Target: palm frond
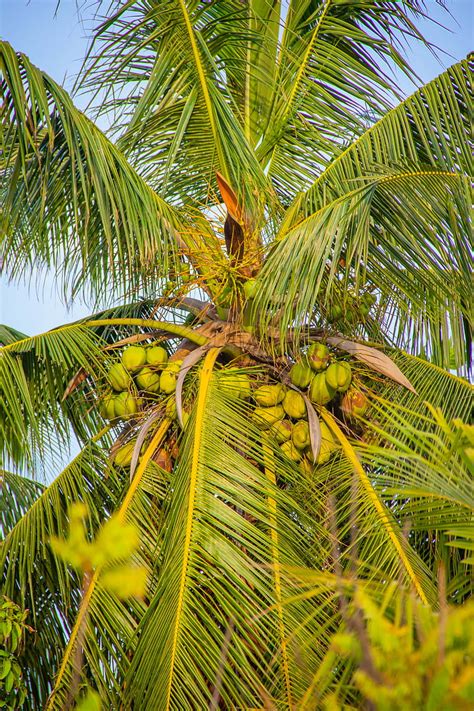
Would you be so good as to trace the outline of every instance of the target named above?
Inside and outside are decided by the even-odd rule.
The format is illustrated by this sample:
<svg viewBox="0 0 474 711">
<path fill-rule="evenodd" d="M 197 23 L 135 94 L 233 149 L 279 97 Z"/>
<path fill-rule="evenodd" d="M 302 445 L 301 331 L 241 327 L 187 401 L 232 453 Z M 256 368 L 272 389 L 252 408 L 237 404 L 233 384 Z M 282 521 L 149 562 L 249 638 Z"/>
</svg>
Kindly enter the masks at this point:
<svg viewBox="0 0 474 711">
<path fill-rule="evenodd" d="M 423 4 L 417 0 L 399 3 L 362 1 L 357 3 L 347 2 L 296 0 L 289 3 L 285 13 L 280 45 L 276 56 L 271 101 L 257 108 L 264 114 L 259 118 L 263 128 L 257 151 L 259 159 L 285 202 L 292 200 L 297 192 L 306 188 L 348 143 L 363 132 L 368 122 L 387 110 L 394 93 L 393 80 L 387 75 L 388 65 L 394 65 L 413 78 L 413 71 L 403 57 L 401 38 L 406 35 L 424 41 L 414 22 L 423 15 Z M 248 67 L 251 75 L 254 67 Z M 270 76 L 263 81 L 271 82 Z"/>
<path fill-rule="evenodd" d="M 31 506 L 44 490 L 44 486 L 38 482 L 8 471 L 0 470 L 0 489 L 1 493 L 0 512 L 0 536 L 2 540 L 16 524 L 21 517 L 28 511 Z"/>
<path fill-rule="evenodd" d="M 297 634 L 303 620 L 311 617 L 306 604 L 289 606 L 283 614 L 274 610 L 273 605 L 294 591 L 285 576 L 276 576 L 277 567 L 291 561 L 308 559 L 301 541 L 295 503 L 265 474 L 259 431 L 249 427 L 247 409 L 239 409 L 222 396 L 211 373 L 215 353 L 211 351 L 203 365 L 196 404 L 180 449 L 180 461 L 173 475 L 173 486 L 167 512 L 155 593 L 149 608 L 139 626 L 139 635 L 126 686 L 135 704 L 145 707 L 151 703 L 162 708 L 208 707 L 219 680 L 219 699 L 227 705 L 257 704 L 267 697 L 277 702 L 300 697 L 304 684 L 304 670 L 297 670 L 299 654 L 310 659 L 317 653 Z M 275 456 L 276 477 L 291 474 L 282 457 Z M 317 522 L 312 522 L 307 531 L 319 529 Z M 226 669 L 219 679 L 220 662 Z"/>
<path fill-rule="evenodd" d="M 35 500 L 9 532 L 1 546 L 0 565 L 3 571 L 3 592 L 23 608 L 30 610 L 28 621 L 35 628 L 35 644 L 26 644 L 21 662 L 28 671 L 26 680 L 31 700 L 31 708 L 44 707 L 44 703 L 51 689 L 52 671 L 58 668 L 63 650 L 66 644 L 80 599 L 81 581 L 49 547 L 49 538 L 54 535 L 65 536 L 68 528 L 68 508 L 72 502 L 79 501 L 86 503 L 89 513 L 88 530 L 93 531 L 113 512 L 123 487 L 123 481 L 116 471 L 107 464 L 107 450 L 91 442 L 56 478 Z M 41 666 L 36 663 L 38 658 L 42 659 Z"/>
<path fill-rule="evenodd" d="M 20 467 L 27 467 L 31 474 L 41 468 L 47 451 L 53 452 L 68 446 L 72 435 L 71 424 L 75 427 L 77 434 L 84 439 L 97 431 L 99 422 L 83 395 L 75 398 L 74 404 L 70 401 L 62 402 L 63 394 L 70 379 L 79 368 L 83 368 L 98 382 L 105 374 L 100 341 L 92 330 L 80 324 L 70 324 L 38 336 L 20 339 L 0 348 L 0 406 L 1 410 L 0 421 L 2 455 L 4 460 L 16 463 Z"/>
<path fill-rule="evenodd" d="M 259 304 L 265 324 L 276 312 L 275 304 L 285 303 L 280 315 L 282 331 L 297 321 L 323 318 L 332 300 L 345 301 L 345 292 L 352 288 L 356 292 L 368 283 L 380 296 L 376 319 L 382 323 L 382 330 L 396 345 L 408 348 L 416 332 L 422 333 L 429 354 L 442 365 L 447 365 L 446 343 L 451 337 L 460 368 L 466 363 L 468 340 L 465 324 L 472 323 L 469 295 L 472 289 L 470 230 L 470 175 L 473 167 L 469 123 L 470 91 L 467 60 L 451 68 L 390 113 L 350 147 L 290 209 L 261 275 L 262 291 Z"/>
<path fill-rule="evenodd" d="M 167 0 L 158 6 L 139 0 L 121 7 L 96 30 L 93 48 L 97 56 L 90 55 L 88 71 L 83 82 L 83 89 L 100 91 L 102 111 L 118 110 L 126 121 L 126 127 L 118 143 L 139 171 L 154 188 L 172 201 L 188 202 L 191 197 L 201 204 L 209 202 L 212 191 L 216 196 L 215 172 L 220 171 L 238 193 L 251 214 L 256 204 L 254 190 L 263 186 L 266 179 L 233 113 L 238 111 L 226 86 L 224 56 L 231 54 L 229 63 L 242 64 L 246 54 L 245 10 L 239 2 L 227 0 L 221 3 L 190 3 L 183 0 Z"/>
<path fill-rule="evenodd" d="M 2 156 L 0 165 L 2 221 L 2 241 L 1 252 L 4 268 L 11 277 L 19 278 L 28 273 L 33 264 L 37 268 L 53 268 L 73 293 L 83 286 L 102 296 L 125 289 L 145 287 L 159 276 L 165 276 L 176 261 L 177 251 L 183 240 L 177 236 L 183 221 L 131 168 L 123 155 L 86 116 L 76 109 L 67 93 L 47 75 L 33 66 L 24 54 L 16 54 L 7 42 L 0 43 L 0 91 L 2 95 Z"/>
</svg>

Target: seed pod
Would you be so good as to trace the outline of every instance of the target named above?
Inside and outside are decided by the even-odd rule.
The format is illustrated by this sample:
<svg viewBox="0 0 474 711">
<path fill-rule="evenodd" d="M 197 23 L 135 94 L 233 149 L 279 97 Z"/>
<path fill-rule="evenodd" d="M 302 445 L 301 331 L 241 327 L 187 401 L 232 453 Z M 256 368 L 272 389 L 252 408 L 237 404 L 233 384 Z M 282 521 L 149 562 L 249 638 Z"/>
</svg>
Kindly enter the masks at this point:
<svg viewBox="0 0 474 711">
<path fill-rule="evenodd" d="M 168 353 L 163 347 L 159 346 L 154 346 L 146 349 L 146 360 L 147 364 L 152 365 L 160 365 L 165 364 L 168 360 Z"/>
<path fill-rule="evenodd" d="M 325 369 L 328 365 L 330 354 L 329 348 L 325 344 L 321 343 L 313 343 L 309 348 L 307 353 L 307 357 L 310 367 L 315 371 L 319 372 Z"/>
<path fill-rule="evenodd" d="M 330 365 L 324 374 L 328 385 L 339 392 L 345 392 L 349 387 L 352 377 L 352 373 L 351 366 L 346 361 L 339 361 Z"/>
<path fill-rule="evenodd" d="M 273 407 L 282 401 L 285 396 L 286 388 L 281 384 L 276 384 L 274 385 L 263 385 L 254 391 L 254 398 L 261 407 Z"/>
<path fill-rule="evenodd" d="M 271 425 L 278 421 L 283 419 L 285 414 L 282 405 L 276 405 L 276 406 L 264 408 L 256 408 L 252 414 L 253 421 L 263 430 L 269 429 Z"/>
<path fill-rule="evenodd" d="M 355 417 L 364 415 L 368 408 L 369 402 L 365 394 L 354 388 L 350 388 L 343 397 L 341 404 L 342 409 L 345 414 L 350 417 Z"/>
<path fill-rule="evenodd" d="M 298 361 L 300 362 L 295 363 L 290 370 L 289 375 L 292 383 L 297 387 L 301 389 L 307 388 L 313 376 L 313 372 L 311 368 L 307 362 Z"/>
<path fill-rule="evenodd" d="M 280 444 L 290 439 L 292 430 L 292 423 L 288 420 L 285 419 L 278 421 L 271 426 L 268 433 L 275 437 L 276 441 Z"/>
<path fill-rule="evenodd" d="M 312 402 L 318 404 L 322 405 L 326 404 L 334 397 L 336 390 L 328 384 L 324 373 L 317 373 L 311 382 L 309 392 L 309 396 Z"/>
<path fill-rule="evenodd" d="M 299 420 L 294 426 L 292 432 L 292 439 L 293 443 L 298 450 L 303 450 L 310 445 L 310 435 L 309 426 L 307 422 L 303 420 Z"/>
<path fill-rule="evenodd" d="M 281 450 L 285 455 L 287 457 L 291 460 L 295 462 L 299 462 L 301 460 L 302 456 L 301 452 L 297 449 L 291 440 L 288 441 L 281 445 Z"/>
<path fill-rule="evenodd" d="M 306 416 L 306 404 L 302 395 L 301 394 L 291 390 L 289 390 L 286 394 L 283 400 L 282 404 L 285 411 L 291 418 L 296 419 L 300 419 Z"/>
<path fill-rule="evenodd" d="M 145 366 L 140 372 L 136 378 L 137 383 L 141 389 L 151 393 L 158 393 L 160 389 L 160 374 L 153 370 L 149 367 Z"/>
<path fill-rule="evenodd" d="M 128 389 L 131 383 L 131 378 L 129 372 L 125 368 L 122 363 L 114 363 L 110 368 L 108 372 L 108 379 L 112 387 L 116 391 L 123 391 Z"/>
<path fill-rule="evenodd" d="M 133 373 L 139 370 L 146 362 L 146 352 L 145 347 L 133 345 L 128 347 L 123 351 L 121 359 L 123 365 L 126 370 Z"/>
</svg>

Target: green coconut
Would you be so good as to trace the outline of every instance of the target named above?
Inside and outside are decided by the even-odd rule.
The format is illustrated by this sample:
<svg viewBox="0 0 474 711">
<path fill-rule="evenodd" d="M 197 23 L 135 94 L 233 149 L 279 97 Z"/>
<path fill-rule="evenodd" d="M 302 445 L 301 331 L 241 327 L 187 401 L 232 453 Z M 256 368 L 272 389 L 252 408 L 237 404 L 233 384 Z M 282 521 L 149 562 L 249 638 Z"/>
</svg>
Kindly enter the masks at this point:
<svg viewBox="0 0 474 711">
<path fill-rule="evenodd" d="M 341 406 L 342 410 L 347 416 L 352 417 L 363 416 L 367 410 L 369 405 L 369 401 L 365 394 L 355 388 L 349 388 L 342 399 Z"/>
<path fill-rule="evenodd" d="M 220 372 L 218 381 L 220 389 L 230 396 L 239 399 L 246 399 L 250 397 L 252 393 L 250 379 L 247 374 L 239 372 L 239 368 L 229 368 Z"/>
<path fill-rule="evenodd" d="M 147 366 L 145 366 L 140 372 L 136 378 L 137 383 L 141 389 L 151 393 L 158 393 L 160 389 L 160 374 L 154 370 Z"/>
<path fill-rule="evenodd" d="M 289 420 L 284 419 L 276 422 L 270 427 L 269 432 L 276 440 L 280 445 L 284 442 L 289 440 L 291 436 L 293 425 Z"/>
<path fill-rule="evenodd" d="M 345 392 L 349 387 L 352 377 L 352 370 L 350 364 L 344 361 L 340 361 L 333 363 L 329 366 L 324 374 L 327 385 L 339 392 Z"/>
<path fill-rule="evenodd" d="M 299 420 L 294 426 L 292 432 L 292 439 L 293 443 L 298 450 L 303 450 L 310 445 L 310 432 L 308 423 L 303 420 Z"/>
<path fill-rule="evenodd" d="M 131 345 L 123 351 L 121 359 L 123 365 L 126 370 L 133 373 L 141 369 L 146 362 L 146 351 L 144 347 L 135 345 Z"/>
<path fill-rule="evenodd" d="M 254 391 L 254 397 L 260 407 L 272 407 L 278 404 L 284 399 L 286 390 L 282 384 L 277 384 L 273 385 L 263 385 Z"/>
<path fill-rule="evenodd" d="M 313 376 L 313 371 L 307 362 L 300 361 L 294 364 L 290 370 L 289 375 L 291 382 L 297 387 L 301 389 L 307 388 Z"/>
<path fill-rule="evenodd" d="M 282 404 L 283 408 L 288 416 L 294 419 L 300 419 L 305 417 L 307 410 L 305 400 L 301 394 L 290 389 L 285 395 Z"/>
<path fill-rule="evenodd" d="M 148 365 L 161 365 L 167 363 L 168 359 L 168 354 L 165 348 L 158 346 L 153 346 L 146 349 L 146 361 Z"/>
<path fill-rule="evenodd" d="M 113 460 L 115 465 L 126 468 L 130 466 L 132 460 L 135 442 L 131 442 L 124 445 L 119 448 L 116 452 Z"/>
<path fill-rule="evenodd" d="M 314 343 L 309 348 L 307 352 L 307 359 L 310 366 L 313 370 L 319 372 L 324 370 L 328 366 L 330 355 L 330 350 L 324 343 Z"/>
<path fill-rule="evenodd" d="M 289 440 L 281 445 L 281 450 L 285 455 L 287 457 L 291 460 L 295 462 L 299 462 L 302 458 L 301 452 L 297 449 L 292 441 Z"/>
<path fill-rule="evenodd" d="M 112 387 L 116 391 L 123 391 L 128 389 L 131 383 L 131 377 L 129 373 L 122 363 L 114 363 L 110 368 L 108 372 L 108 379 Z"/>
<path fill-rule="evenodd" d="M 116 417 L 115 408 L 115 396 L 112 392 L 108 392 L 102 399 L 99 408 L 101 414 L 105 419 L 112 420 Z"/>
<path fill-rule="evenodd" d="M 252 419 L 260 428 L 264 430 L 268 429 L 276 422 L 283 419 L 285 413 L 281 405 L 277 405 L 272 407 L 257 407 L 252 414 Z"/>
<path fill-rule="evenodd" d="M 138 403 L 136 398 L 131 394 L 127 392 L 122 392 L 116 396 L 114 400 L 114 408 L 116 417 L 124 418 L 128 417 L 136 413 L 138 409 Z"/>
<path fill-rule="evenodd" d="M 327 404 L 334 397 L 336 390 L 328 384 L 324 372 L 315 375 L 310 385 L 309 392 L 310 400 L 314 403 L 322 405 Z"/>
</svg>

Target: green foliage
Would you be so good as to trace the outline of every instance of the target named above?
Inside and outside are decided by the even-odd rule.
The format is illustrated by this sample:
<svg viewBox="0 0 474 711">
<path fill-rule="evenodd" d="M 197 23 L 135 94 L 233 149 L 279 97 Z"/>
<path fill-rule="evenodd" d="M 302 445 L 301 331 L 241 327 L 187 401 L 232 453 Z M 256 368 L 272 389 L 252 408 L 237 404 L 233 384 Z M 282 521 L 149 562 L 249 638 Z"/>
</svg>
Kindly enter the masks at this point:
<svg viewBox="0 0 474 711">
<path fill-rule="evenodd" d="M 388 72 L 395 66 L 413 76 L 401 49 L 407 36 L 423 41 L 415 23 L 424 13 L 422 0 L 318 0 L 262 1 L 133 0 L 109 5 L 91 33 L 94 40 L 77 86 L 93 93 L 98 114 L 110 114 L 115 142 L 103 134 L 56 82 L 5 43 L 0 43 L 0 93 L 3 99 L 0 162 L 0 258 L 10 278 L 21 279 L 54 268 L 64 297 L 93 296 L 98 314 L 33 337 L 0 326 L 0 455 L 2 459 L 1 550 L 5 594 L 31 615 L 35 638 L 3 652 L 0 674 L 10 685 L 9 703 L 29 709 L 157 708 L 170 711 L 198 708 L 354 708 L 375 703 L 387 708 L 461 709 L 473 686 L 469 670 L 474 500 L 472 495 L 474 390 L 468 380 L 472 342 L 470 219 L 472 168 L 470 60 L 461 61 L 393 108 L 397 92 Z M 17 643 L 24 620 L 18 617 L 6 644 Z M 67 447 L 77 441 L 82 451 L 64 467 Z M 436 575 L 445 570 L 445 593 Z M 48 487 L 33 480 L 47 474 Z"/>
<path fill-rule="evenodd" d="M 3 595 L 0 605 L 0 644 L 2 648 L 0 652 L 0 708 L 11 710 L 22 708 L 26 698 L 27 690 L 18 656 L 24 643 L 25 632 L 33 632 L 33 629 L 26 624 L 26 619 L 28 615 L 28 610 L 22 611 L 20 607 Z"/>
<path fill-rule="evenodd" d="M 87 540 L 83 522 L 88 510 L 84 504 L 76 504 L 71 507 L 69 514 L 70 525 L 68 538 L 64 539 L 56 537 L 51 537 L 50 544 L 54 553 L 81 572 L 91 573 L 97 570 L 101 571 L 101 585 L 120 599 L 125 599 L 132 596 L 140 596 L 145 593 L 147 571 L 133 564 L 129 560 L 136 551 L 139 544 L 138 532 L 132 524 L 124 523 L 119 515 L 112 516 L 101 528 L 92 542 Z"/>
<path fill-rule="evenodd" d="M 442 606 L 438 613 L 411 598 L 406 599 L 398 606 L 396 618 L 361 590 L 357 590 L 347 616 L 360 615 L 357 627 L 349 620 L 345 630 L 334 636 L 329 649 L 356 667 L 351 681 L 360 693 L 362 704 L 371 703 L 380 711 L 404 711 L 409 708 L 415 711 L 467 711 L 471 708 L 474 691 L 474 613 L 472 601 L 461 608 Z M 345 709 L 343 697 L 336 693 L 325 704 L 325 709 Z"/>
</svg>

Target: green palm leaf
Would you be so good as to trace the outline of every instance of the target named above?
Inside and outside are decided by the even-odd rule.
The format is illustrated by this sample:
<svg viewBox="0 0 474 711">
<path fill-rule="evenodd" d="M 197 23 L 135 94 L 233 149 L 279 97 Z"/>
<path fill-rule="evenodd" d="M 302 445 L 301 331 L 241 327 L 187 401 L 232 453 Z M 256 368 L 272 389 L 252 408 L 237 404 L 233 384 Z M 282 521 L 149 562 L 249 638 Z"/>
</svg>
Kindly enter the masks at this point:
<svg viewBox="0 0 474 711">
<path fill-rule="evenodd" d="M 181 223 L 175 212 L 138 177 L 121 153 L 86 116 L 76 109 L 66 92 L 44 73 L 32 65 L 25 55 L 14 53 L 7 42 L 0 44 L 0 86 L 4 98 L 2 110 L 2 155 L 0 173 L 3 177 L 0 197 L 2 208 L 2 260 L 10 276 L 22 277 L 34 264 L 36 268 L 51 267 L 61 274 L 65 283 L 70 283 L 73 291 L 85 285 L 99 295 L 145 285 L 148 279 L 165 276 L 175 260 L 179 243 L 177 232 Z"/>
<path fill-rule="evenodd" d="M 275 566 L 306 557 L 298 540 L 297 527 L 288 515 L 297 508 L 252 462 L 236 449 L 236 445 L 255 458 L 261 457 L 257 444 L 259 432 L 243 428 L 246 416 L 220 395 L 210 371 L 216 354 L 211 351 L 203 366 L 195 410 L 187 428 L 179 465 L 174 474 L 174 488 L 170 502 L 162 548 L 162 558 L 154 598 L 139 627 L 140 633 L 127 684 L 134 702 L 143 706 L 153 703 L 162 708 L 188 708 L 192 703 L 204 708 L 209 704 L 218 679 L 220 662 L 225 664 L 225 673 L 220 682 L 220 697 L 226 705 L 261 703 L 266 693 L 270 699 L 296 700 L 303 692 L 304 682 L 297 668 L 298 653 L 313 656 L 316 652 L 296 633 L 302 621 L 311 616 L 306 604 L 290 607 L 283 614 L 266 610 L 294 591 L 282 575 L 276 585 Z M 286 466 L 279 457 L 276 461 L 276 475 L 288 475 Z M 258 640 L 264 640 L 270 656 L 263 656 Z M 278 544 L 278 560 L 274 556 L 276 540 Z M 288 672 L 277 673 L 284 666 Z"/>
<path fill-rule="evenodd" d="M 119 9 L 97 30 L 93 47 L 97 53 L 90 57 L 90 67 L 81 86 L 86 89 L 106 88 L 112 97 L 101 109 L 108 111 L 116 107 L 123 115 L 125 106 L 126 128 L 119 141 L 120 147 L 125 150 L 142 175 L 162 194 L 175 201 L 187 202 L 192 196 L 202 204 L 208 202 L 210 191 L 216 192 L 215 173 L 219 170 L 239 194 L 250 213 L 255 202 L 254 190 L 263 188 L 266 179 L 233 114 L 237 110 L 223 79 L 222 53 L 233 47 L 229 63 L 237 64 L 235 55 L 240 56 L 241 66 L 246 55 L 246 35 L 242 20 L 243 8 L 238 1 L 206 4 L 167 0 L 159 5 L 141 1 L 129 3 Z M 140 73 L 130 71 L 132 66 L 141 68 Z M 234 15 L 232 22 L 228 19 L 230 11 Z"/>
<path fill-rule="evenodd" d="M 452 336 L 459 366 L 466 361 L 466 331 L 463 324 L 472 318 L 469 307 L 472 285 L 470 267 L 469 221 L 471 156 L 468 146 L 468 108 L 470 104 L 466 62 L 460 62 L 391 112 L 350 147 L 321 176 L 307 194 L 298 198 L 289 210 L 261 276 L 263 286 L 259 305 L 267 323 L 276 310 L 270 303 L 284 300 L 285 305 L 280 314 L 282 332 L 296 319 L 319 318 L 333 297 L 339 296 L 352 284 L 355 290 L 368 282 L 381 291 L 378 320 L 386 319 L 385 332 L 405 347 L 414 332 L 421 328 L 428 348 L 443 365 L 447 356 L 439 338 Z M 420 113 L 423 117 L 423 127 L 419 121 Z M 346 266 L 338 266 L 341 258 Z"/>
</svg>

